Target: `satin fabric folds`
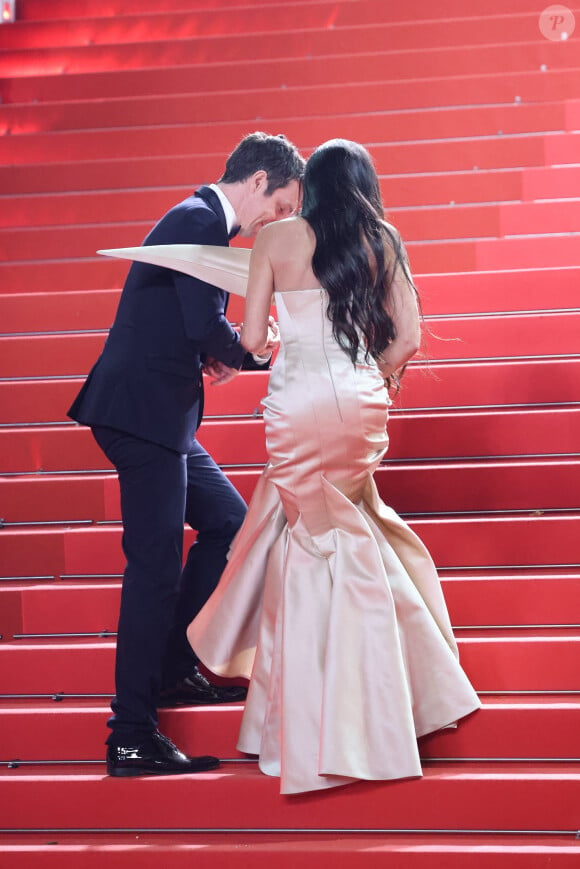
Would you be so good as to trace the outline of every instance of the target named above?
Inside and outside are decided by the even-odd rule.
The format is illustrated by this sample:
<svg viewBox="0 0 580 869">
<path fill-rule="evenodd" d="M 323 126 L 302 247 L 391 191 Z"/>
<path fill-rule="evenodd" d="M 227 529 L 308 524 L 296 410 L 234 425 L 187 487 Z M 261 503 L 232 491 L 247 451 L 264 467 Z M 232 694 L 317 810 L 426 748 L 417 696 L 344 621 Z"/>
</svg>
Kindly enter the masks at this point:
<svg viewBox="0 0 580 869">
<path fill-rule="evenodd" d="M 188 630 L 190 642 L 204 663 L 218 675 L 252 677 L 237 748 L 258 756 L 262 772 L 281 777 L 281 792 L 288 794 L 331 787 L 360 779 L 391 779 L 422 775 L 416 738 L 446 726 L 479 707 L 479 701 L 458 662 L 457 649 L 435 568 L 427 550 L 410 528 L 380 500 L 372 475 L 388 446 L 386 427 L 389 399 L 376 364 L 362 360 L 355 367 L 333 338 L 324 291 L 317 289 L 275 294 L 282 344 L 271 374 L 264 412 L 269 462 L 262 475 L 217 590 Z"/>
</svg>

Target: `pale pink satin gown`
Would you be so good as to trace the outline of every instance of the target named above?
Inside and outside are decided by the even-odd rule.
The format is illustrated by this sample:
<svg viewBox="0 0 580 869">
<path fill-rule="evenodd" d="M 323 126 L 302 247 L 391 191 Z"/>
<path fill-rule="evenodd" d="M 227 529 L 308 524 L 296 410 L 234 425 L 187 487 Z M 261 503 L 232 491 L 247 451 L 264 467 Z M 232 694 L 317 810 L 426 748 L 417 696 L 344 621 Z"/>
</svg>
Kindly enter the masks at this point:
<svg viewBox="0 0 580 869">
<path fill-rule="evenodd" d="M 264 411 L 269 462 L 261 477 L 218 588 L 188 630 L 189 640 L 202 660 L 216 675 L 252 677 L 237 748 L 258 756 L 261 771 L 281 778 L 281 792 L 288 794 L 332 787 L 360 779 L 392 779 L 422 775 L 416 737 L 441 729 L 481 706 L 460 664 L 438 577 L 427 549 L 399 516 L 380 500 L 372 475 L 389 445 L 386 429 L 389 400 L 380 372 L 372 360 L 354 365 L 332 336 L 325 291 L 314 289 L 275 294 L 282 344 L 272 371 Z"/>
</svg>

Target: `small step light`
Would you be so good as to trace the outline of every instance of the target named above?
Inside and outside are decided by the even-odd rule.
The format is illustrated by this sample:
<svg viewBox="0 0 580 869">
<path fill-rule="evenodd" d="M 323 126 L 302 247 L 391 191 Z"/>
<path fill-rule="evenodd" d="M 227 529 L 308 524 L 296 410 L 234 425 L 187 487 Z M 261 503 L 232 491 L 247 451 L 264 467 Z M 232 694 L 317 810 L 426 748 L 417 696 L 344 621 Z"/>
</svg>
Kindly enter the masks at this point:
<svg viewBox="0 0 580 869">
<path fill-rule="evenodd" d="M 0 23 L 10 23 L 15 21 L 16 15 L 16 0 L 1 0 L 1 10 Z"/>
</svg>

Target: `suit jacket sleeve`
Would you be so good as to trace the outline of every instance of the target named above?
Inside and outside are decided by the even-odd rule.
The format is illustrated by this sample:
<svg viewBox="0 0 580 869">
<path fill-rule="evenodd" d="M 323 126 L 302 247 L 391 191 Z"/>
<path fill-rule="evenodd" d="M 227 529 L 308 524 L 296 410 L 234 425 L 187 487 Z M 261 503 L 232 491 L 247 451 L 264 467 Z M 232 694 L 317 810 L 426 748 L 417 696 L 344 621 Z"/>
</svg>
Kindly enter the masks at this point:
<svg viewBox="0 0 580 869">
<path fill-rule="evenodd" d="M 230 367 L 240 368 L 244 358 L 245 352 L 240 342 L 239 334 L 235 331 L 225 316 L 225 308 L 228 296 L 226 292 L 212 285 L 182 273 L 171 271 L 172 281 L 178 296 L 183 316 L 184 327 L 187 337 L 198 345 L 200 353 L 212 356 Z M 195 199 L 192 205 L 189 200 L 177 206 L 165 215 L 146 239 L 145 244 L 209 244 L 227 246 L 228 242 L 223 223 L 217 215 Z"/>
</svg>

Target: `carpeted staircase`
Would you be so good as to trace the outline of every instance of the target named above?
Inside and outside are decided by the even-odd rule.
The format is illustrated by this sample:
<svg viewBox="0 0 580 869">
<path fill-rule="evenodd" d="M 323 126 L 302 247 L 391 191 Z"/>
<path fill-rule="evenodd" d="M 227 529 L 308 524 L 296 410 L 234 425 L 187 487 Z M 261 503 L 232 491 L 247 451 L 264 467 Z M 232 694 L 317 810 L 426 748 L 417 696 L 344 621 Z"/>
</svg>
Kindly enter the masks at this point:
<svg viewBox="0 0 580 869">
<path fill-rule="evenodd" d="M 580 566 L 580 35 L 547 39 L 538 28 L 543 7 L 528 0 L 410 0 L 398 5 L 382 0 L 198 0 L 19 0 L 19 23 L 0 27 L 0 766 L 0 865 L 8 869 L 170 867 L 386 867 L 397 869 L 532 869 L 580 866 Z M 217 772 L 194 776 L 117 780 L 106 778 L 103 760 L 106 715 L 113 686 L 115 631 L 123 560 L 116 477 L 87 431 L 66 420 L 65 411 L 100 349 L 115 311 L 127 264 L 97 257 L 96 249 L 138 244 L 160 214 L 199 184 L 217 179 L 227 153 L 244 134 L 255 129 L 286 133 L 305 152 L 334 135 L 367 144 L 377 164 L 389 217 L 406 239 L 425 314 L 425 346 L 408 371 L 390 421 L 391 450 L 376 476 L 383 499 L 405 516 L 428 545 L 438 565 L 465 667 L 482 699 L 483 709 L 452 731 L 421 740 L 424 779 L 359 785 L 289 799 L 235 747 L 240 705 L 162 711 L 160 727 L 190 753 L 216 753 L 226 761 Z M 209 390 L 200 438 L 248 499 L 266 457 L 260 407 L 268 379 L 262 373 L 244 373 L 226 387 Z M 241 318 L 241 303 L 232 299 L 231 319 Z M 580 6 L 569 5 L 580 25 Z"/>
</svg>

